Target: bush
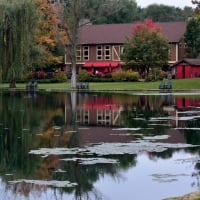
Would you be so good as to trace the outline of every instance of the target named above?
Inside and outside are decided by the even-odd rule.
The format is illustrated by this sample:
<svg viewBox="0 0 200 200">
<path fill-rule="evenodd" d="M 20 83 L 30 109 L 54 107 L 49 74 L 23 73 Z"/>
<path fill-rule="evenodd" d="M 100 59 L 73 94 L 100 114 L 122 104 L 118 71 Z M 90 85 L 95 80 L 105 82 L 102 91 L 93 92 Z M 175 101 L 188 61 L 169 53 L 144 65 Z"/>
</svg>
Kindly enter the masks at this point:
<svg viewBox="0 0 200 200">
<path fill-rule="evenodd" d="M 56 73 L 54 78 L 55 80 L 55 82 L 59 82 L 59 83 L 67 81 L 66 80 L 66 74 L 67 73 L 63 72 L 60 71 Z"/>
<path fill-rule="evenodd" d="M 139 76 L 138 72 L 130 71 L 126 71 L 121 70 L 114 72 L 112 76 L 113 80 L 118 82 L 121 81 L 137 81 L 139 80 Z"/>
<path fill-rule="evenodd" d="M 138 81 L 139 79 L 139 73 L 137 72 L 127 72 L 127 80 L 130 81 Z"/>
<path fill-rule="evenodd" d="M 78 79 L 80 82 L 89 81 L 90 77 L 90 74 L 85 70 L 84 70 L 80 71 L 80 73 L 78 75 Z"/>
<path fill-rule="evenodd" d="M 121 81 L 125 81 L 127 77 L 126 72 L 127 71 L 119 70 L 115 72 L 112 74 L 112 76 L 113 80 L 117 82 Z"/>
</svg>

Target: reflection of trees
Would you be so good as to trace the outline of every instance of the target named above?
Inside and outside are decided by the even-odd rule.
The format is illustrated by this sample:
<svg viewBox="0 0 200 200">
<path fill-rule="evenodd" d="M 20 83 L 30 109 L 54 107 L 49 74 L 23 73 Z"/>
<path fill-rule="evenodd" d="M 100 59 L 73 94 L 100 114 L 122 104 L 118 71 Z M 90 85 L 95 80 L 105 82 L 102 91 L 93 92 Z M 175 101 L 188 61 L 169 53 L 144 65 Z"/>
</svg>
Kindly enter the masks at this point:
<svg viewBox="0 0 200 200">
<path fill-rule="evenodd" d="M 69 172 L 64 179 L 70 180 L 70 182 L 75 182 L 79 184 L 74 188 L 75 192 L 76 199 L 82 199 L 82 197 L 87 196 L 86 200 L 87 199 L 90 199 L 88 195 L 88 193 L 92 192 L 95 193 L 97 192 L 93 186 L 93 184 L 106 174 L 111 176 L 114 179 L 119 181 L 119 180 L 123 179 L 119 172 L 121 169 L 125 170 L 135 165 L 136 163 L 135 156 L 131 155 L 118 155 L 112 156 L 106 156 L 106 158 L 119 160 L 119 164 L 108 164 L 110 163 L 104 164 L 86 165 L 82 165 L 77 161 L 73 161 L 63 162 L 61 168 L 65 171 Z M 59 177 L 59 174 L 55 174 L 55 179 L 63 178 L 63 175 Z M 66 193 L 71 191 L 71 189 L 69 188 L 65 188 Z M 96 199 L 100 198 L 101 199 L 103 199 L 102 198 L 98 197 Z M 96 157 L 95 154 L 94 157 Z"/>
<path fill-rule="evenodd" d="M 138 101 L 138 102 L 132 104 L 124 107 L 122 114 L 124 125 L 124 126 L 128 127 L 141 128 L 153 128 L 150 124 L 149 119 L 153 117 L 161 117 L 168 116 L 167 112 L 163 110 L 162 106 L 163 102 L 161 98 L 158 96 L 139 96 Z M 160 125 L 154 127 L 153 132 L 155 134 L 164 134 L 164 132 L 170 127 L 166 127 L 161 124 L 161 126 L 158 126 Z M 150 134 L 152 133 L 151 129 L 147 130 L 143 130 L 143 133 L 147 132 Z M 141 118 L 143 119 L 141 120 L 137 120 Z"/>
<path fill-rule="evenodd" d="M 30 176 L 32 173 L 32 167 L 34 166 L 34 162 L 27 153 L 29 149 L 29 145 L 32 143 L 33 135 L 27 130 L 31 130 L 30 121 L 30 117 L 27 113 L 26 102 L 20 94 L 14 96 L 9 94 L 5 94 L 1 102 L 1 109 L 0 118 L 1 122 L 0 137 L 0 148 L 1 154 L 0 152 L 1 171 L 7 173 L 15 173 L 16 177 L 20 177 L 21 175 L 25 175 Z M 35 122 L 34 125 L 35 128 Z"/>
<path fill-rule="evenodd" d="M 0 98 L 0 159 L 0 170 L 3 177 L 1 178 L 5 181 L 13 179 L 19 179 L 23 178 L 28 179 L 32 179 L 36 178 L 38 172 L 37 167 L 41 162 L 42 160 L 35 156 L 29 155 L 28 153 L 30 149 L 38 148 L 38 145 L 45 146 L 63 144 L 58 142 L 56 144 L 55 137 L 56 131 L 54 130 L 49 131 L 49 126 L 55 126 L 62 125 L 63 121 L 62 118 L 64 118 L 61 108 L 63 103 L 60 99 L 60 95 L 55 95 L 55 98 L 52 98 L 52 95 L 44 95 L 36 96 L 31 94 L 2 92 Z M 46 170 L 40 171 L 39 175 L 47 178 L 45 175 L 46 171 L 48 171 L 49 166 L 55 165 L 56 158 L 47 161 L 52 164 L 45 166 L 41 166 Z M 62 142 L 66 141 L 67 134 L 63 134 L 63 137 L 60 138 Z M 22 183 L 22 192 L 24 191 L 24 195 L 28 191 L 23 190 L 24 187 Z M 5 176 L 5 174 L 12 174 L 12 176 Z M 42 133 L 42 136 L 38 136 L 39 133 Z"/>
<path fill-rule="evenodd" d="M 184 135 L 187 142 L 187 143 L 195 145 L 199 145 L 200 143 L 200 137 L 199 130 L 186 129 L 185 131 L 184 129 Z M 194 119 L 196 120 L 191 121 L 187 121 L 187 123 L 186 127 L 189 128 L 196 128 L 194 127 L 199 128 L 200 126 L 200 119 L 198 118 Z"/>
</svg>

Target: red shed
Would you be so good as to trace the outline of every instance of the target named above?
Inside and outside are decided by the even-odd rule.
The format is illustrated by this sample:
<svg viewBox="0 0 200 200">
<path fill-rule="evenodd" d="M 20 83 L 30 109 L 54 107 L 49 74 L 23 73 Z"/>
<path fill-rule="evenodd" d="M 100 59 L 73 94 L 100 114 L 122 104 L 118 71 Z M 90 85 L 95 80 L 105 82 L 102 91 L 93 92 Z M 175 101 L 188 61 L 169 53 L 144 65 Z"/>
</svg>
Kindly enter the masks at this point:
<svg viewBox="0 0 200 200">
<path fill-rule="evenodd" d="M 199 58 L 195 59 L 191 59 L 187 58 L 189 59 L 184 59 L 180 61 L 179 61 L 173 65 L 175 71 L 175 75 L 176 79 L 192 78 L 199 77 L 200 77 L 200 60 Z"/>
</svg>

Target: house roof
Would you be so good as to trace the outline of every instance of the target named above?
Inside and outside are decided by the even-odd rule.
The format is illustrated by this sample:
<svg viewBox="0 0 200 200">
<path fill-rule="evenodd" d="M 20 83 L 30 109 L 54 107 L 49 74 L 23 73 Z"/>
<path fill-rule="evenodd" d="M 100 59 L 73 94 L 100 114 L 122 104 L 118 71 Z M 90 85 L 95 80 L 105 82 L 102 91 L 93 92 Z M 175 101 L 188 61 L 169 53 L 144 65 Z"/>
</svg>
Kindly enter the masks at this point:
<svg viewBox="0 0 200 200">
<path fill-rule="evenodd" d="M 134 23 L 127 23 L 125 24 L 111 24 L 91 25 L 86 25 L 80 28 L 79 33 L 79 44 L 86 44 L 84 45 L 93 44 L 123 44 L 127 39 L 128 37 L 132 36 Z M 160 22 L 155 24 L 160 27 L 162 34 L 165 35 L 169 42 L 174 43 L 176 43 L 180 41 L 184 34 L 186 30 L 186 22 Z"/>
<path fill-rule="evenodd" d="M 174 64 L 173 67 L 174 67 L 178 65 L 186 65 L 186 64 L 194 66 L 200 66 L 200 58 L 186 58 L 184 59 L 179 61 Z"/>
</svg>

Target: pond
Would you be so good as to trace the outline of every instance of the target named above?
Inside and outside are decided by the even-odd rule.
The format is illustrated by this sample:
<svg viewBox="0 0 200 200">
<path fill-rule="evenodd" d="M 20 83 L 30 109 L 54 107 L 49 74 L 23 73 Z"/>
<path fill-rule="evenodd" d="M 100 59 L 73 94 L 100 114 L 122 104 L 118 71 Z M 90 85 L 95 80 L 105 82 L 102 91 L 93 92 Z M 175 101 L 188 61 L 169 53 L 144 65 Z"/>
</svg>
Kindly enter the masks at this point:
<svg viewBox="0 0 200 200">
<path fill-rule="evenodd" d="M 116 93 L 109 93 L 43 92 L 18 92 L 0 91 L 0 188 L 1 198 L 5 200 L 71 200 L 75 199 L 108 200 L 136 199 L 145 200 L 149 199 L 156 200 L 161 200 L 168 197 L 179 196 L 200 189 L 200 94 L 168 93 L 128 93 L 124 94 Z"/>
</svg>

